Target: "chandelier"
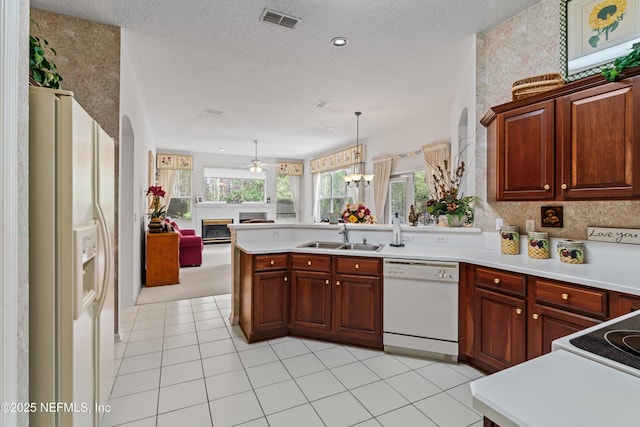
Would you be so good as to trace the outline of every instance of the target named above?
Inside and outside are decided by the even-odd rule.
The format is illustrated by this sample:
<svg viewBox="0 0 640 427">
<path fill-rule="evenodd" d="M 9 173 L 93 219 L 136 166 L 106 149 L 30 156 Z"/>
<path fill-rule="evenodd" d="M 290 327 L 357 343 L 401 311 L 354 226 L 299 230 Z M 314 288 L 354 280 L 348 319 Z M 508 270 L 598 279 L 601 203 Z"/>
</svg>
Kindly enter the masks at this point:
<svg viewBox="0 0 640 427">
<path fill-rule="evenodd" d="M 345 182 L 348 187 L 357 187 L 361 184 L 366 188 L 374 178 L 374 174 L 364 174 L 365 164 L 364 159 L 362 158 L 359 141 L 359 118 L 362 113 L 360 112 L 355 112 L 356 118 L 356 149 L 354 155 L 352 170 L 352 173 L 343 177 Z"/>
</svg>

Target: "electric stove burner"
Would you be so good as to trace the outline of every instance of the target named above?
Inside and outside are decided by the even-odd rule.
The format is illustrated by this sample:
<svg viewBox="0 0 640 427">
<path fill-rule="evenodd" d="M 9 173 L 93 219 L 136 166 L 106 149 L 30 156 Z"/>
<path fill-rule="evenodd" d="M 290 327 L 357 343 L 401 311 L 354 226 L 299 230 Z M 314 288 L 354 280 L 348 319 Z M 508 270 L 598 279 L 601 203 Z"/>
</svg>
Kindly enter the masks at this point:
<svg viewBox="0 0 640 427">
<path fill-rule="evenodd" d="M 634 330 L 614 330 L 606 333 L 604 337 L 611 345 L 623 351 L 635 356 L 640 357 L 640 331 Z"/>
<path fill-rule="evenodd" d="M 569 342 L 574 346 L 602 357 L 631 367 L 640 371 L 640 315 L 637 316 L 629 317 L 609 325 L 571 339 Z"/>
</svg>

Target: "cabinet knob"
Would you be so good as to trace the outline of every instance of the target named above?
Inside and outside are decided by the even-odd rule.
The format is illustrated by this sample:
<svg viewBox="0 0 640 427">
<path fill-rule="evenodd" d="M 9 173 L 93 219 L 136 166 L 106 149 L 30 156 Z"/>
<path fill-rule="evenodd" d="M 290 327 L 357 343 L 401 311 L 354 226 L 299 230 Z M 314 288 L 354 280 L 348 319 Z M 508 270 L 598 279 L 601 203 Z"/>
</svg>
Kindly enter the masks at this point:
<svg viewBox="0 0 640 427">
<path fill-rule="evenodd" d="M 274 265 L 275 263 L 274 259 L 273 261 L 272 259 L 270 262 L 270 265 Z"/>
<path fill-rule="evenodd" d="M 326 285 L 327 283 L 327 285 L 331 282 L 327 279 L 325 282 Z"/>
<path fill-rule="evenodd" d="M 532 313 L 532 317 L 535 321 L 536 320 L 539 318 L 539 314 L 535 313 L 533 315 Z"/>
<path fill-rule="evenodd" d="M 288 277 L 285 276 L 283 280 L 285 281 L 283 282 L 288 282 Z"/>
<path fill-rule="evenodd" d="M 569 294 L 565 293 L 564 292 L 561 296 L 563 300 L 568 300 L 569 298 Z"/>
<path fill-rule="evenodd" d="M 521 308 L 517 308 L 515 311 L 517 315 L 521 315 L 523 311 Z"/>
<path fill-rule="evenodd" d="M 550 189 L 550 185 L 549 184 L 545 184 L 543 188 L 545 189 L 543 190 L 548 190 Z"/>
<path fill-rule="evenodd" d="M 498 284 L 502 281 L 498 278 L 494 278 L 494 280 L 493 280 L 495 284 Z"/>
<path fill-rule="evenodd" d="M 568 188 L 567 184 L 562 184 L 561 187 L 564 191 L 565 190 Z"/>
<path fill-rule="evenodd" d="M 308 266 L 311 266 L 312 265 L 312 261 L 309 260 L 307 263 Z"/>
<path fill-rule="evenodd" d="M 336 285 L 339 286 L 340 286 L 340 281 L 338 281 L 340 280 L 336 281 Z"/>
<path fill-rule="evenodd" d="M 359 269 L 359 264 L 356 263 L 355 265 L 355 269 Z"/>
</svg>

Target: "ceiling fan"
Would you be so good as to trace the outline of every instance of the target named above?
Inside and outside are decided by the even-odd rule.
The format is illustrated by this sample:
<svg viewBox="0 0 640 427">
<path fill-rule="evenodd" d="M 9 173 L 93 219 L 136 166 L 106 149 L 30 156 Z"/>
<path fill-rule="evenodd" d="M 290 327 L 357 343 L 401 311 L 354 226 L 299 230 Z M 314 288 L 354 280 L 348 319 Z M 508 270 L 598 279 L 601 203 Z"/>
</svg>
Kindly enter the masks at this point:
<svg viewBox="0 0 640 427">
<path fill-rule="evenodd" d="M 249 162 L 251 163 L 242 167 L 245 168 L 249 168 L 250 171 L 255 173 L 260 172 L 262 171 L 263 167 L 269 166 L 273 166 L 271 164 L 265 163 L 259 160 L 257 150 L 258 150 L 257 145 L 258 147 L 258 140 L 252 140 L 254 141 L 255 149 L 255 155 L 254 159 Z"/>
</svg>

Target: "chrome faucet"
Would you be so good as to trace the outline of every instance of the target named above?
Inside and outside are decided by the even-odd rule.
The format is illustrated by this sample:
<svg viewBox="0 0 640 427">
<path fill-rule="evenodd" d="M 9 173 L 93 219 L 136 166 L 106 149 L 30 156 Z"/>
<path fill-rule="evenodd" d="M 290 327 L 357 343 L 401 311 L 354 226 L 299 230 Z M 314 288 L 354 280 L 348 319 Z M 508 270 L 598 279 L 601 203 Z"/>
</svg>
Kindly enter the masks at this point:
<svg viewBox="0 0 640 427">
<path fill-rule="evenodd" d="M 344 243 L 348 244 L 349 243 L 349 235 L 346 223 L 344 223 L 344 228 L 341 230 L 339 230 L 339 234 L 342 234 Z"/>
</svg>

